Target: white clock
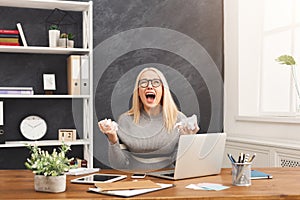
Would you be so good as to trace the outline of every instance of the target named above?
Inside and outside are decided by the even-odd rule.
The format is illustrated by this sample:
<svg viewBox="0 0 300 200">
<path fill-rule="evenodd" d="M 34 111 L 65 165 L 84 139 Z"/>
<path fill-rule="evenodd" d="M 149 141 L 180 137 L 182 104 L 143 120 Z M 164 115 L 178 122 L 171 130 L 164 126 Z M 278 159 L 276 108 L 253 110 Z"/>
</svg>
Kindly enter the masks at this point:
<svg viewBox="0 0 300 200">
<path fill-rule="evenodd" d="M 23 119 L 20 125 L 20 130 L 23 136 L 28 139 L 31 140 L 37 140 L 42 138 L 46 133 L 47 129 L 47 125 L 45 121 L 45 120 L 40 117 L 35 115 L 31 115 Z"/>
</svg>

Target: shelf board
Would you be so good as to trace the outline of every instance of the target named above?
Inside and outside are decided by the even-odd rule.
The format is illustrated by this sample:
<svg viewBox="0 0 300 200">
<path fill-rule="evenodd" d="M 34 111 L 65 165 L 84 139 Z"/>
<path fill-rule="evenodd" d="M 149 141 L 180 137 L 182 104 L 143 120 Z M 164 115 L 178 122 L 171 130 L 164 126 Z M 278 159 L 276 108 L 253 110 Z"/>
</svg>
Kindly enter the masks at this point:
<svg viewBox="0 0 300 200">
<path fill-rule="evenodd" d="M 63 143 L 61 141 L 55 140 L 40 140 L 38 141 L 6 141 L 6 143 L 4 144 L 0 144 L 0 148 L 13 147 L 24 147 L 28 144 L 30 145 L 47 146 L 59 146 Z M 65 144 L 72 145 L 85 145 L 89 144 L 89 141 L 86 139 L 78 139 L 78 140 L 70 142 L 64 142 Z"/>
<path fill-rule="evenodd" d="M 23 46 L 0 46 L 0 52 L 7 53 L 23 53 L 42 54 L 67 54 L 65 55 L 72 54 L 85 54 L 89 53 L 89 49 L 77 48 L 52 48 L 48 47 L 32 46 L 25 47 Z"/>
<path fill-rule="evenodd" d="M 43 99 L 41 98 L 48 99 L 64 99 L 68 98 L 73 99 L 77 98 L 78 99 L 87 99 L 91 97 L 88 95 L 11 95 L 7 94 L 3 95 L 4 94 L 0 95 L 0 98 L 31 98 L 33 99 L 38 98 Z"/>
<path fill-rule="evenodd" d="M 27 0 L 25 3 L 24 0 L 1 0 L 0 2 L 0 6 L 12 7 L 27 8 L 44 9 L 51 10 L 57 8 L 62 10 L 77 11 L 87 11 L 89 7 L 89 2 L 75 2 L 67 1 L 47 0 Z"/>
</svg>

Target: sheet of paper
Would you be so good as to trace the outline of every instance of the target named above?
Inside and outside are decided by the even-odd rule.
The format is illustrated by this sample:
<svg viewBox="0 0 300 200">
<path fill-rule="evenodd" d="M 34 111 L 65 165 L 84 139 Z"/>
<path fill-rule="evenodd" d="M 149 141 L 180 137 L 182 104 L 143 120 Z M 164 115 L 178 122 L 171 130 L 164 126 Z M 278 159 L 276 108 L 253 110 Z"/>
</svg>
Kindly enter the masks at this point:
<svg viewBox="0 0 300 200">
<path fill-rule="evenodd" d="M 200 183 L 196 184 L 191 184 L 185 187 L 188 189 L 201 190 L 213 190 L 218 191 L 226 189 L 230 188 L 228 187 L 230 186 L 225 186 L 220 184 L 210 183 Z"/>
</svg>

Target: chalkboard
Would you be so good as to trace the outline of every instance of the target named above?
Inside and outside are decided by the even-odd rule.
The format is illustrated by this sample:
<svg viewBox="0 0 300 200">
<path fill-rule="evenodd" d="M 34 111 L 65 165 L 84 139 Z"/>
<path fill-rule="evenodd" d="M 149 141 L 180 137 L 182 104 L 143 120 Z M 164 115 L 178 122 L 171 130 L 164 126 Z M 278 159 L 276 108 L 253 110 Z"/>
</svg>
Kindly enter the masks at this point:
<svg viewBox="0 0 300 200">
<path fill-rule="evenodd" d="M 118 115 L 130 107 L 130 86 L 139 70 L 145 67 L 152 66 L 161 69 L 167 78 L 178 107 L 187 115 L 196 114 L 198 118 L 201 132 L 217 132 L 223 130 L 223 89 L 222 85 L 223 71 L 223 4 L 222 0 L 131 0 L 95 0 L 93 12 L 94 67 L 93 72 L 95 99 L 94 128 L 94 166 L 107 167 L 107 139 L 99 130 L 97 126 L 97 120 L 107 117 L 117 119 Z M 37 93 L 43 93 L 41 74 L 53 71 L 53 66 L 64 66 L 66 56 L 8 54 L 0 53 L 0 86 L 14 86 L 18 85 L 33 86 Z M 42 115 L 52 123 L 53 130 L 62 126 L 75 126 L 76 122 L 69 117 L 55 119 L 54 113 L 60 112 L 64 116 L 70 116 L 69 109 L 72 105 L 72 101 L 62 100 L 55 103 L 51 100 L 44 100 L 40 102 L 9 100 L 4 109 L 11 111 L 7 117 L 11 121 L 3 127 L 7 130 L 17 130 L 20 120 L 28 114 L 35 112 Z M 1 28 L 14 29 L 17 22 L 21 22 L 29 45 L 44 46 L 48 45 L 46 34 L 45 20 L 52 10 L 43 10 L 0 7 Z M 23 168 L 24 156 L 28 154 L 24 148 L 13 148 L 11 149 L 1 149 L 0 168 Z M 55 68 L 58 82 L 57 92 L 66 94 L 65 68 L 59 69 Z M 75 46 L 82 46 L 81 23 L 74 31 L 79 32 Z M 125 92 L 120 94 L 120 83 L 126 83 Z M 12 139 L 21 138 L 17 131 L 8 137 Z M 74 18 L 81 22 L 81 14 L 72 13 Z M 7 162 L 8 158 L 14 156 L 15 162 Z M 52 105 L 51 109 L 43 109 L 45 104 Z M 186 89 L 178 88 L 176 83 L 181 83 Z M 187 106 L 191 100 L 191 106 Z M 49 135 L 45 137 L 53 137 Z"/>
<path fill-rule="evenodd" d="M 127 0 L 122 2 L 113 0 L 106 0 L 102 1 L 94 1 L 94 78 L 94 101 L 95 106 L 94 121 L 94 161 L 96 165 L 108 165 L 107 156 L 107 139 L 99 130 L 96 122 L 107 117 L 117 121 L 119 116 L 130 108 L 134 81 L 140 70 L 146 67 L 155 67 L 161 70 L 167 78 L 173 96 L 180 110 L 188 116 L 196 114 L 201 128 L 200 133 L 211 132 L 219 132 L 223 130 L 223 13 L 223 0 L 189 0 L 185 1 L 177 0 L 170 1 L 164 0 Z"/>
</svg>

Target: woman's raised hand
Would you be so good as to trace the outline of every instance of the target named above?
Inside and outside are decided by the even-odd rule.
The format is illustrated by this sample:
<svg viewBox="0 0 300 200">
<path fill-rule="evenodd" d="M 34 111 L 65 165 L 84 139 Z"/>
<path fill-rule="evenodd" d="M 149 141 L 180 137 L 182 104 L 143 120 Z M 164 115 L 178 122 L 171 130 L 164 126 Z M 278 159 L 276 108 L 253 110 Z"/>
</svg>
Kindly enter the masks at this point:
<svg viewBox="0 0 300 200">
<path fill-rule="evenodd" d="M 180 134 L 196 134 L 200 129 L 197 123 L 194 124 L 194 129 L 192 129 L 186 125 L 178 125 L 177 128 Z"/>
<path fill-rule="evenodd" d="M 107 135 L 108 138 L 111 143 L 114 144 L 118 141 L 118 138 L 117 133 L 118 127 L 117 123 L 113 121 L 110 119 L 105 119 L 100 121 L 99 120 L 98 124 L 100 131 Z"/>
</svg>

